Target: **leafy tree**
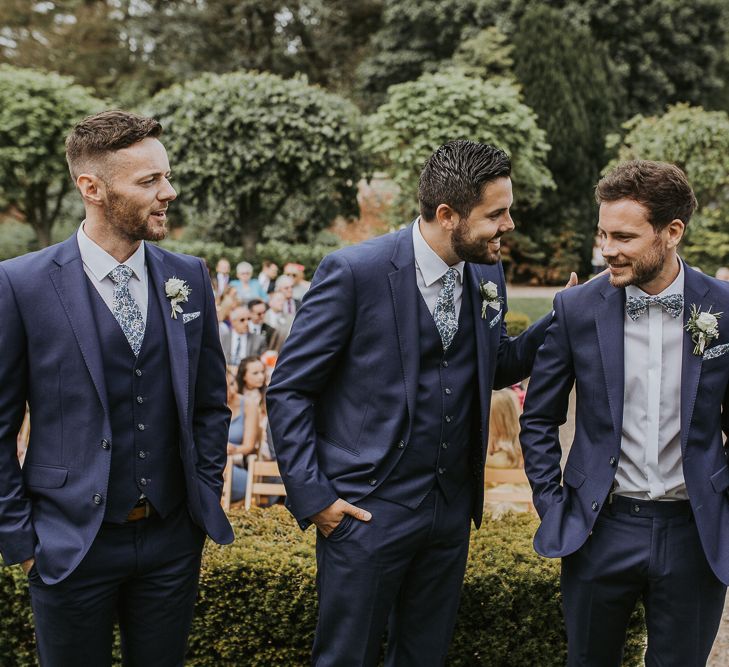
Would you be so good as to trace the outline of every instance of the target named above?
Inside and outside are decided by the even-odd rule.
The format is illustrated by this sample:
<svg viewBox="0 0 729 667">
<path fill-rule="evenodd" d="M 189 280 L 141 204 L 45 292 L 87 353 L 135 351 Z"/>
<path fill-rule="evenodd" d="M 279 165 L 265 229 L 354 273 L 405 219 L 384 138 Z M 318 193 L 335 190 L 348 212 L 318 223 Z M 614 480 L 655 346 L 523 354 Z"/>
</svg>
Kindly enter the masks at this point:
<svg viewBox="0 0 729 667">
<path fill-rule="evenodd" d="M 513 57 L 514 45 L 509 43 L 509 39 L 497 26 L 491 26 L 477 32 L 459 44 L 452 58 L 452 64 L 462 69 L 465 73 L 485 79 L 504 78 L 513 78 Z"/>
<path fill-rule="evenodd" d="M 6 0 L 0 4 L 0 26 L 4 26 L 0 32 L 0 61 L 15 66 L 49 70 L 73 77 L 77 83 L 92 89 L 100 96 L 121 99 L 130 98 L 129 91 L 135 91 L 144 77 L 134 52 L 135 45 L 129 42 L 124 28 L 133 0 L 60 0 L 40 2 L 26 2 L 22 0 Z"/>
<path fill-rule="evenodd" d="M 606 167 L 606 172 L 618 162 L 634 159 L 650 159 L 675 163 L 685 171 L 699 202 L 699 209 L 691 219 L 682 251 L 684 258 L 707 272 L 713 272 L 729 258 L 729 235 L 725 223 L 729 216 L 729 115 L 725 112 L 708 112 L 699 107 L 680 104 L 672 107 L 661 117 L 635 117 L 623 126 L 626 134 L 619 148 L 617 158 Z"/>
<path fill-rule="evenodd" d="M 596 209 L 592 192 L 606 158 L 604 140 L 607 133 L 617 128 L 616 113 L 619 105 L 607 55 L 599 44 L 595 44 L 588 28 L 571 26 L 563 12 L 544 6 L 536 5 L 523 15 L 518 27 L 514 44 L 515 72 L 522 86 L 525 101 L 537 113 L 539 126 L 544 129 L 551 147 L 547 162 L 558 188 L 549 193 L 538 207 L 524 216 L 514 252 L 517 266 L 522 278 L 536 276 L 542 281 L 561 282 L 574 270 L 587 268 L 595 231 Z M 534 245 L 524 243 L 523 235 L 527 235 Z"/>
<path fill-rule="evenodd" d="M 361 132 L 359 114 L 348 101 L 297 79 L 285 80 L 270 74 L 232 73 L 223 75 L 207 75 L 161 92 L 150 103 L 151 111 L 165 127 L 165 142 L 182 197 L 194 210 L 195 215 L 208 218 L 210 235 L 215 239 L 242 245 L 252 256 L 267 224 L 284 224 L 289 216 L 299 214 L 293 221 L 294 234 L 290 241 L 306 241 L 310 232 L 326 226 L 338 215 L 351 215 L 357 213 L 356 184 L 365 168 L 359 149 Z"/>
<path fill-rule="evenodd" d="M 368 120 L 368 128 L 365 138 L 365 148 L 373 153 L 401 190 L 393 208 L 400 222 L 410 219 L 417 214 L 417 182 L 424 160 L 440 145 L 452 139 L 467 139 L 493 144 L 505 150 L 512 157 L 515 198 L 519 206 L 528 207 L 538 203 L 546 190 L 555 186 L 545 162 L 549 147 L 531 109 L 522 103 L 518 89 L 511 83 L 504 81 L 494 83 L 470 76 L 453 67 L 446 72 L 424 75 L 415 81 L 391 86 L 387 101 Z"/>
<path fill-rule="evenodd" d="M 465 37 L 472 37 L 467 32 L 494 25 L 496 12 L 492 9 L 498 0 L 384 0 L 384 8 L 379 30 L 372 37 L 371 55 L 362 62 L 358 70 L 360 88 L 365 97 L 365 106 L 373 108 L 384 101 L 388 87 L 394 84 L 417 79 L 421 74 L 433 72 L 440 68 L 444 61 L 451 58 Z"/>
<path fill-rule="evenodd" d="M 667 104 L 682 102 L 705 104 L 721 97 L 726 86 L 727 46 L 729 39 L 729 7 L 724 0 L 693 0 L 689 3 L 682 0 L 543 0 L 543 4 L 566 11 L 575 24 L 588 26 L 596 41 L 605 45 L 620 74 L 620 84 L 625 92 L 626 100 L 622 117 L 626 119 L 637 113 L 662 113 Z M 522 15 L 534 4 L 526 0 L 514 0 L 509 11 L 512 26 L 517 25 Z"/>
<path fill-rule="evenodd" d="M 103 108 L 103 103 L 92 96 L 90 92 L 66 77 L 2 65 L 0 69 L 0 203 L 17 209 L 33 228 L 42 247 L 51 243 L 51 229 L 59 217 L 66 194 L 72 186 L 65 159 L 64 139 L 73 125 L 84 117 Z"/>
</svg>

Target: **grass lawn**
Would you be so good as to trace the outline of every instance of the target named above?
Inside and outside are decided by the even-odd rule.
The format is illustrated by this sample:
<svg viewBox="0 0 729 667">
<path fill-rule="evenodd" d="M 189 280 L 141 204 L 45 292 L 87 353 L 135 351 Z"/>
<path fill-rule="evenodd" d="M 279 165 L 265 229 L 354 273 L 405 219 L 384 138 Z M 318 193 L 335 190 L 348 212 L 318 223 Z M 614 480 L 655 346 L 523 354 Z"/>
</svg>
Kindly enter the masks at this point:
<svg viewBox="0 0 729 667">
<path fill-rule="evenodd" d="M 532 323 L 552 310 L 552 299 L 548 298 L 532 297 L 510 297 L 508 300 L 508 306 L 510 311 L 523 313 L 527 315 Z"/>
</svg>

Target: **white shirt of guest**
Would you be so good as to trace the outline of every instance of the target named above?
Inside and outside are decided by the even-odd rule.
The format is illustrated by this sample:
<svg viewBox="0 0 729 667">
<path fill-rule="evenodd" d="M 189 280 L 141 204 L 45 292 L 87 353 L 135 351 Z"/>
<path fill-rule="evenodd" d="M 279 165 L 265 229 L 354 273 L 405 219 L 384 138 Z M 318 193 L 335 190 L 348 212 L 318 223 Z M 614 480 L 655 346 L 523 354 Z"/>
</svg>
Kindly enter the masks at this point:
<svg viewBox="0 0 729 667">
<path fill-rule="evenodd" d="M 683 347 L 685 335 L 682 316 L 673 317 L 659 304 L 651 304 L 646 312 L 634 321 L 625 313 L 624 344 L 624 364 L 625 378 L 621 454 L 615 480 L 614 492 L 620 495 L 649 500 L 687 499 L 681 452 L 681 375 Z M 656 297 L 684 293 L 684 270 L 682 262 L 679 258 L 680 271 L 674 282 Z M 625 296 L 649 296 L 636 286 L 627 286 Z"/>
<path fill-rule="evenodd" d="M 437 300 L 443 285 L 442 280 L 450 267 L 428 244 L 422 235 L 419 225 L 424 224 L 419 217 L 413 225 L 413 240 L 417 286 L 432 316 L 434 312 Z M 463 288 L 464 261 L 460 261 L 451 268 L 456 268 L 457 275 L 454 293 L 454 298 L 456 318 L 459 317 L 462 300 Z"/>
<path fill-rule="evenodd" d="M 231 329 L 231 362 L 238 364 L 246 355 L 248 334 L 246 333 L 241 334 Z"/>
<path fill-rule="evenodd" d="M 113 311 L 113 305 L 114 283 L 108 274 L 121 263 L 109 254 L 87 236 L 84 230 L 84 220 L 77 233 L 77 239 L 85 273 L 111 311 Z M 132 269 L 133 274 L 129 281 L 128 286 L 131 294 L 139 307 L 144 321 L 146 322 L 148 306 L 148 279 L 146 263 L 145 246 L 143 240 L 137 249 L 123 264 Z"/>
</svg>

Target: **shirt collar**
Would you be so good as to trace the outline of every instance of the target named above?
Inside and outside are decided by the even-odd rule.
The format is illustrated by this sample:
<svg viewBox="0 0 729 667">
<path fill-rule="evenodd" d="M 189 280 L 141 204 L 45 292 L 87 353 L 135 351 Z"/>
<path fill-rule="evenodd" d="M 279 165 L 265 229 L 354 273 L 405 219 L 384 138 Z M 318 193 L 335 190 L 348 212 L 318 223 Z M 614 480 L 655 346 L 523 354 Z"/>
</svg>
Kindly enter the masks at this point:
<svg viewBox="0 0 729 667">
<path fill-rule="evenodd" d="M 679 273 L 671 284 L 665 288 L 662 292 L 654 296 L 666 296 L 674 294 L 679 294 L 683 295 L 684 291 L 684 284 L 685 278 L 684 265 L 682 260 L 678 257 L 679 265 Z M 651 296 L 635 285 L 630 285 L 626 287 L 626 297 L 631 296 L 635 297 L 646 296 Z"/>
<path fill-rule="evenodd" d="M 426 287 L 429 287 L 444 276 L 450 267 L 428 244 L 422 235 L 419 227 L 420 223 L 420 216 L 413 225 L 413 240 L 415 260 L 417 266 L 420 270 L 422 276 Z M 463 260 L 451 267 L 456 269 L 460 281 L 463 282 L 463 275 L 465 263 Z"/>
<path fill-rule="evenodd" d="M 113 257 L 86 235 L 83 221 L 77 233 L 77 238 L 82 261 L 85 266 L 91 271 L 97 281 L 101 282 L 117 266 L 121 264 Z M 137 249 L 123 264 L 132 269 L 137 279 L 141 281 L 146 268 L 146 262 L 144 242 L 143 240 Z"/>
</svg>

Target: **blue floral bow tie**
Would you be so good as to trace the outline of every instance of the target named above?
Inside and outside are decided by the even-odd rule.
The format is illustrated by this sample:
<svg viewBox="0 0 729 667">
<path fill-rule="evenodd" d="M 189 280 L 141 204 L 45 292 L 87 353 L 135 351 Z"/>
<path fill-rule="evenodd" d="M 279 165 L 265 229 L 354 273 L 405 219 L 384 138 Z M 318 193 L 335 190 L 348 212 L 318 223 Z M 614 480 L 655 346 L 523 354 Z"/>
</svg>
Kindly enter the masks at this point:
<svg viewBox="0 0 729 667">
<path fill-rule="evenodd" d="M 628 296 L 626 302 L 626 313 L 634 322 L 646 312 L 651 304 L 657 304 L 661 306 L 674 318 L 679 317 L 683 310 L 684 303 L 682 294 L 673 294 L 664 296 Z"/>
</svg>

